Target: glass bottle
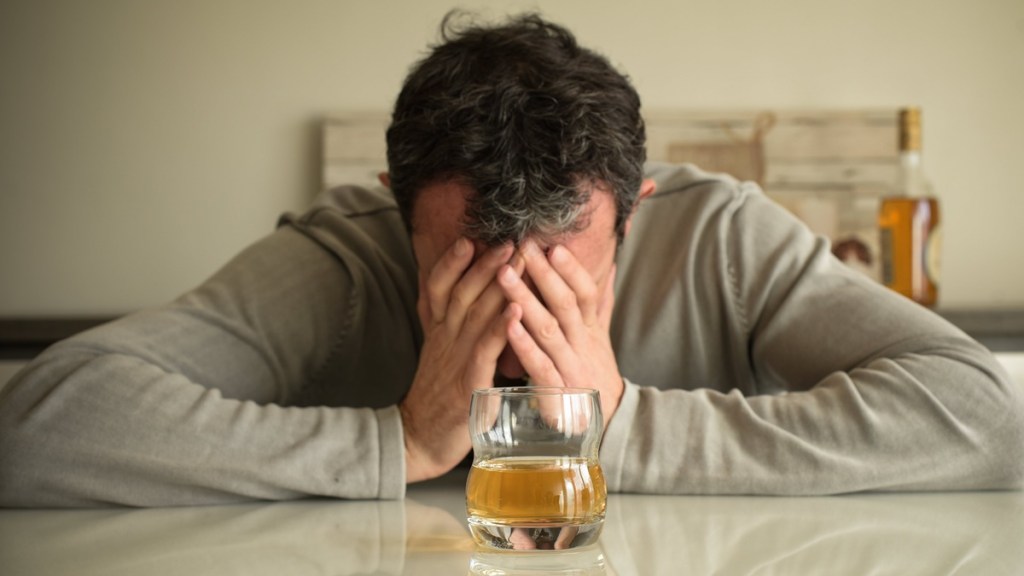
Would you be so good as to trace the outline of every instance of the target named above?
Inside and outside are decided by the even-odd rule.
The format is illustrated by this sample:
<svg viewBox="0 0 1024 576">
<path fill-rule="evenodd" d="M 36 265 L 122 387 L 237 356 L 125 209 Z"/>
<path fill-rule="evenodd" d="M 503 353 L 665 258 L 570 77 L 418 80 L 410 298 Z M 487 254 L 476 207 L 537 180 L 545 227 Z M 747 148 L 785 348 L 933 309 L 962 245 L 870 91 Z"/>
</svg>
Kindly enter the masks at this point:
<svg viewBox="0 0 1024 576">
<path fill-rule="evenodd" d="M 938 303 L 941 238 L 939 201 L 933 194 L 922 168 L 921 155 L 921 110 L 915 106 L 899 111 L 899 145 L 901 168 L 895 194 L 881 198 L 878 220 L 880 235 L 881 279 L 886 286 L 927 307 L 933 307 Z"/>
</svg>

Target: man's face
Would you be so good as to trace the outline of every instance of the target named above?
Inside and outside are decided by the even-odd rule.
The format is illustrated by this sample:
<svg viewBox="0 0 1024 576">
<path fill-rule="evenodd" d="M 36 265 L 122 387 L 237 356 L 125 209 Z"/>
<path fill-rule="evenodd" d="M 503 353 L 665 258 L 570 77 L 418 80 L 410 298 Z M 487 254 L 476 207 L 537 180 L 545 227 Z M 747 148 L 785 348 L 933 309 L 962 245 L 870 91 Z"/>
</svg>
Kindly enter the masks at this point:
<svg viewBox="0 0 1024 576">
<path fill-rule="evenodd" d="M 455 181 L 428 185 L 418 193 L 413 212 L 411 239 L 422 283 L 442 256 L 458 238 L 464 235 L 463 224 L 468 199 L 476 192 L 469 186 Z M 557 244 L 566 247 L 590 274 L 598 286 L 604 286 L 613 264 L 617 243 L 615 228 L 616 211 L 613 197 L 606 191 L 595 189 L 582 213 L 586 225 L 578 231 L 551 239 L 533 238 L 543 250 Z M 498 361 L 498 373 L 507 378 L 520 378 L 524 376 L 522 367 L 511 348 L 507 346 Z M 476 241 L 474 255 L 478 258 L 488 247 Z"/>
</svg>

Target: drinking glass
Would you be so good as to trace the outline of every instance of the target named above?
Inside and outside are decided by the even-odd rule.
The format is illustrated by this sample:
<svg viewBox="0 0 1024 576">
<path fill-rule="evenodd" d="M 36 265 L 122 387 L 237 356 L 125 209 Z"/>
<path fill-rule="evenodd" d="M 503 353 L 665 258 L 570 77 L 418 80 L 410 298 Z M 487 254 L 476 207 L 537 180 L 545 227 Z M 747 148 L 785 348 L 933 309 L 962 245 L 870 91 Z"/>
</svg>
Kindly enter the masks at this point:
<svg viewBox="0 0 1024 576">
<path fill-rule="evenodd" d="M 606 506 L 607 490 L 598 455 L 603 428 L 598 392 L 592 389 L 525 386 L 477 390 L 472 395 L 469 424 L 475 458 L 467 481 L 467 509 L 469 528 L 476 542 L 486 548 L 525 550 L 581 548 L 598 540 L 603 523 Z"/>
</svg>

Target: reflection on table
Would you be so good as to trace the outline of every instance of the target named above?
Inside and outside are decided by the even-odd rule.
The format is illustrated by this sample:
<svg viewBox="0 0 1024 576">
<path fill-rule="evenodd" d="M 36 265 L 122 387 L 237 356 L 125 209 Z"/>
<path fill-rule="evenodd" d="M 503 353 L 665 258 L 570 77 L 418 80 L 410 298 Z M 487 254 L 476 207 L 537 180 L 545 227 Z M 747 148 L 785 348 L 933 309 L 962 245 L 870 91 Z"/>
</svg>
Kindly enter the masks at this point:
<svg viewBox="0 0 1024 576">
<path fill-rule="evenodd" d="M 1016 492 L 889 494 L 819 498 L 611 496 L 604 533 L 597 545 L 565 553 L 497 553 L 475 549 L 464 522 L 463 474 L 456 473 L 438 481 L 412 487 L 405 501 L 348 501 L 314 500 L 196 508 L 72 510 L 0 510 L 0 561 L 5 575 L 248 574 L 391 574 L 550 574 L 597 575 L 716 574 L 1024 574 L 1024 494 Z"/>
</svg>

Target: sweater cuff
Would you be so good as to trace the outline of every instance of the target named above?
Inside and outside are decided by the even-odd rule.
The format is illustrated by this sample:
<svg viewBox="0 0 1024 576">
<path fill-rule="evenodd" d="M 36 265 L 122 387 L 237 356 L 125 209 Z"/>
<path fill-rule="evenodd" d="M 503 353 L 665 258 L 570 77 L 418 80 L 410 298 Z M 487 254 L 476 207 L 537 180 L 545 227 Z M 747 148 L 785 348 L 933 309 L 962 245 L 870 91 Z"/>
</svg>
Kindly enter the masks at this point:
<svg viewBox="0 0 1024 576">
<path fill-rule="evenodd" d="M 600 463 L 606 479 L 607 489 L 611 492 L 617 492 L 621 490 L 629 432 L 636 414 L 639 402 L 639 386 L 624 378 L 625 388 L 618 407 L 610 421 L 602 441 L 600 452 Z"/>
<path fill-rule="evenodd" d="M 400 414 L 397 405 L 375 410 L 377 416 L 379 440 L 379 459 L 380 465 L 378 499 L 399 499 L 404 498 L 406 489 L 405 476 L 405 460 L 403 434 Z"/>
</svg>

